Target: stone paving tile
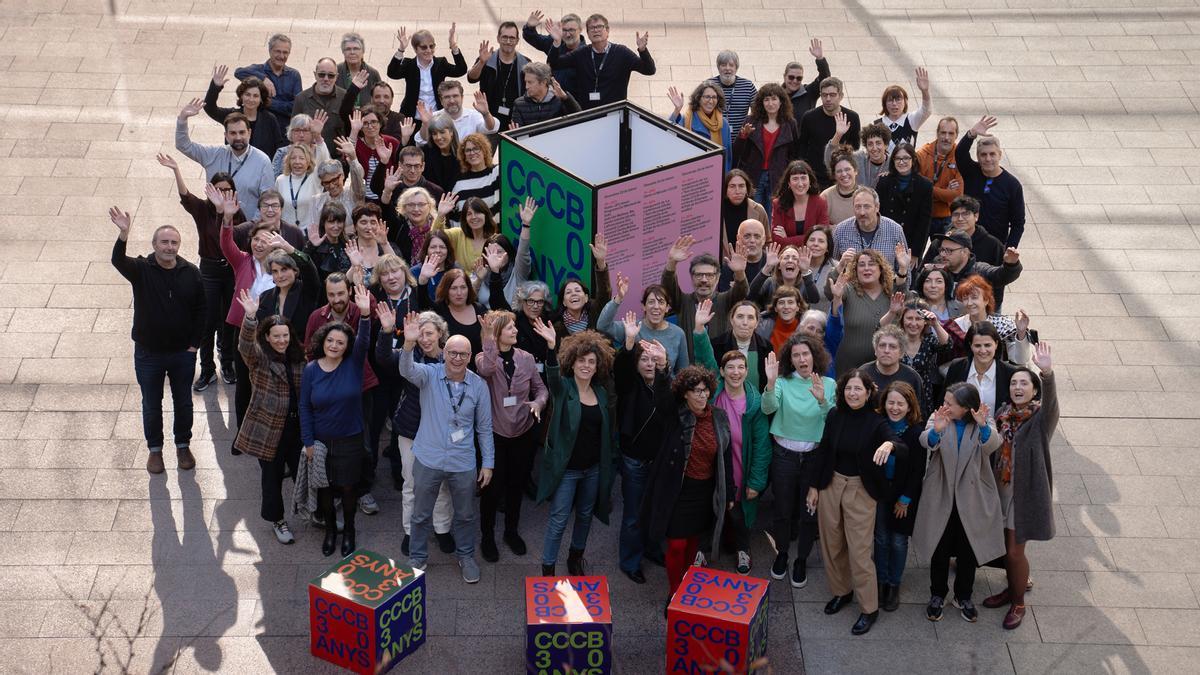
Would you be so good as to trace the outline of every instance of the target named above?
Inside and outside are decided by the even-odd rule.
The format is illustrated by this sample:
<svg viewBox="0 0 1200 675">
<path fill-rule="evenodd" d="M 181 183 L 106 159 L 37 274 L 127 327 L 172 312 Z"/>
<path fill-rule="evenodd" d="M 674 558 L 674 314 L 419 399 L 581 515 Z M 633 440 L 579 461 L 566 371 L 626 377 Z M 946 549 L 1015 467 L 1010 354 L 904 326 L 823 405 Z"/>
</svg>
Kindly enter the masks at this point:
<svg viewBox="0 0 1200 675">
<path fill-rule="evenodd" d="M 1196 609 L 1198 606 L 1185 574 L 1175 573 L 1087 572 L 1088 582 L 1097 605 L 1107 607 L 1143 607 L 1154 606 L 1168 608 Z"/>
</svg>

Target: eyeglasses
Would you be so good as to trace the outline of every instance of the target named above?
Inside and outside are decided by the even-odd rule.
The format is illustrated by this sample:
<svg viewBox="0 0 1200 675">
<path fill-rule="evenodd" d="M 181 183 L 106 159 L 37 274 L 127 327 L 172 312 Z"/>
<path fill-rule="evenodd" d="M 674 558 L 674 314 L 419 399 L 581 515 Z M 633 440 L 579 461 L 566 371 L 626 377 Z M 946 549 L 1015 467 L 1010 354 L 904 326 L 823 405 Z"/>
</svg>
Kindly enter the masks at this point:
<svg viewBox="0 0 1200 675">
<path fill-rule="evenodd" d="M 518 37 L 512 36 L 501 36 L 497 38 L 499 42 L 510 43 L 514 43 L 518 42 Z"/>
<path fill-rule="evenodd" d="M 479 148 L 474 146 L 464 147 L 464 154 L 481 153 L 483 151 Z"/>
<path fill-rule="evenodd" d="M 332 177 L 320 180 L 320 184 L 325 187 L 331 187 L 339 184 L 343 181 L 340 176 L 332 176 Z"/>
<path fill-rule="evenodd" d="M 906 163 L 910 163 L 912 160 L 911 156 L 895 155 L 893 157 L 894 162 L 899 163 L 903 162 Z"/>
<path fill-rule="evenodd" d="M 433 50 L 436 46 L 435 42 L 426 44 L 417 45 L 416 49 L 421 50 Z"/>
<path fill-rule="evenodd" d="M 260 206 L 260 210 L 265 211 L 272 211 L 279 210 L 282 208 L 282 204 L 273 203 L 267 203 Z"/>
<path fill-rule="evenodd" d="M 713 279 L 718 277 L 720 275 L 716 272 L 693 272 L 692 275 L 694 277 L 704 279 Z"/>
<path fill-rule="evenodd" d="M 803 81 L 803 75 L 785 75 L 787 81 Z"/>
<path fill-rule="evenodd" d="M 467 359 L 471 356 L 470 352 L 450 351 L 446 351 L 445 354 L 448 359 L 462 360 Z"/>
<path fill-rule="evenodd" d="M 698 385 L 690 390 L 691 393 L 702 394 L 708 394 L 710 390 L 707 386 L 703 385 Z"/>
<path fill-rule="evenodd" d="M 965 247 L 948 247 L 944 245 L 939 250 L 944 254 L 953 254 L 957 252 L 965 250 Z"/>
<path fill-rule="evenodd" d="M 596 32 L 602 30 L 608 30 L 608 24 L 593 24 L 587 26 L 587 32 Z"/>
<path fill-rule="evenodd" d="M 701 100 L 718 100 L 718 96 L 709 94 L 711 95 L 704 95 L 700 96 Z"/>
<path fill-rule="evenodd" d="M 956 211 L 951 214 L 951 218 L 961 220 L 966 219 L 975 214 L 971 213 L 973 212 L 960 210 L 961 211 Z"/>
<path fill-rule="evenodd" d="M 424 164 L 422 163 L 416 163 L 416 164 L 404 162 L 400 165 L 407 170 L 418 171 L 422 171 Z"/>
<path fill-rule="evenodd" d="M 545 299 L 537 299 L 529 298 L 524 301 L 525 303 L 530 305 L 541 306 L 545 304 Z"/>
<path fill-rule="evenodd" d="M 320 72 L 319 71 L 314 73 L 318 79 L 336 79 L 337 75 L 336 73 Z"/>
</svg>

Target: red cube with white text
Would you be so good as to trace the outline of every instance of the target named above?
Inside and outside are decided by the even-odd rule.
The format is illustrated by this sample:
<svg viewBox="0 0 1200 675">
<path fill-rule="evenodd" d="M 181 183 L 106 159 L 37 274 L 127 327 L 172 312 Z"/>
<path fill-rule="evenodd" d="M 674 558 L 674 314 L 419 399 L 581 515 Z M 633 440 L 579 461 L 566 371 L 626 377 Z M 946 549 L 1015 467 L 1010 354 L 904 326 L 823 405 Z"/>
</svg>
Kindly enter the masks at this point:
<svg viewBox="0 0 1200 675">
<path fill-rule="evenodd" d="M 700 567 L 689 567 L 668 608 L 668 628 L 666 648 L 666 672 L 673 673 L 725 672 L 721 667 L 722 660 L 739 673 L 751 673 L 765 669 L 765 664 L 755 663 L 765 655 L 767 642 L 768 581 Z"/>
</svg>

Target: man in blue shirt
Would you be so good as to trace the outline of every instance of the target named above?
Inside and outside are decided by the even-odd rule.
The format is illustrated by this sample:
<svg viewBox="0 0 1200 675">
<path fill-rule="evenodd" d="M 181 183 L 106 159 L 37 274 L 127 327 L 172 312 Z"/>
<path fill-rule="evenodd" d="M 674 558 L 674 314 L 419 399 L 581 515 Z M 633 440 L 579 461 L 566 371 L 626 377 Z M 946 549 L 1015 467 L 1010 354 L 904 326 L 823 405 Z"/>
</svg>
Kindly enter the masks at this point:
<svg viewBox="0 0 1200 675">
<path fill-rule="evenodd" d="M 271 36 L 268 41 L 269 59 L 263 63 L 237 68 L 234 73 L 235 78 L 242 81 L 249 77 L 257 77 L 263 81 L 270 95 L 269 109 L 277 118 L 281 126 L 285 128 L 290 121 L 294 99 L 302 91 L 302 83 L 300 74 L 297 70 L 286 65 L 291 51 L 291 40 L 287 35 L 277 33 Z"/>
<path fill-rule="evenodd" d="M 460 335 L 451 336 L 444 347 L 444 363 L 430 364 L 414 363 L 413 350 L 420 335 L 418 313 L 409 313 L 404 320 L 404 343 L 399 360 L 399 374 L 420 389 L 421 419 L 413 445 L 414 510 L 411 521 L 410 564 L 413 568 L 425 570 L 432 514 L 436 498 L 443 484 L 449 487 L 454 511 L 452 532 L 464 581 L 470 584 L 479 582 L 480 572 L 474 556 L 475 543 L 479 530 L 475 487 L 487 487 L 492 477 L 495 456 L 492 428 L 491 400 L 485 380 L 467 369 L 472 357 L 469 339 Z M 476 475 L 475 452 L 476 441 L 482 457 L 482 467 Z"/>
</svg>

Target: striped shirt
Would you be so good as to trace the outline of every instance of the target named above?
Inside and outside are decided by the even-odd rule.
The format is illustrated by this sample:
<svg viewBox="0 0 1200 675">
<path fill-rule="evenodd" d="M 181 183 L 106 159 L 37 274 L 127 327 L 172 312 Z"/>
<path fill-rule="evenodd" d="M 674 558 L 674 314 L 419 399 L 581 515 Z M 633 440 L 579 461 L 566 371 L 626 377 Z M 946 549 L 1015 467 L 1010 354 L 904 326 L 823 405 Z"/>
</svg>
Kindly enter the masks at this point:
<svg viewBox="0 0 1200 675">
<path fill-rule="evenodd" d="M 480 171 L 469 171 L 461 173 L 450 192 L 457 194 L 458 200 L 455 205 L 455 211 L 452 215 L 451 224 L 457 227 L 461 222 L 461 214 L 467 200 L 473 197 L 477 197 L 483 200 L 495 215 L 499 208 L 499 164 L 494 164 L 491 168 Z"/>
<path fill-rule="evenodd" d="M 735 135 L 739 132 L 748 115 L 750 105 L 757 92 L 757 88 L 750 80 L 736 75 L 733 86 L 726 87 L 717 76 L 706 81 L 722 88 L 725 98 L 724 115 L 729 124 L 731 133 Z"/>
</svg>

